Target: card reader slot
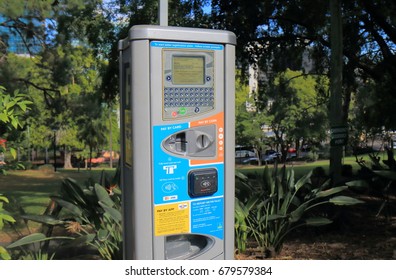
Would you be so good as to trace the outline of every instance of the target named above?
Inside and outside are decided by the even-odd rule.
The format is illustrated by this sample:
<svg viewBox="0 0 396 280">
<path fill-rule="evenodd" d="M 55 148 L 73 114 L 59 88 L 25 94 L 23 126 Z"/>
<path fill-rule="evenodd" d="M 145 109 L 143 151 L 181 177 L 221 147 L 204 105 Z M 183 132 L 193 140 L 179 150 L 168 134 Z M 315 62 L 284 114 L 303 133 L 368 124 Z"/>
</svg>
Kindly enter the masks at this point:
<svg viewBox="0 0 396 280">
<path fill-rule="evenodd" d="M 175 149 L 177 152 L 184 153 L 187 151 L 187 147 L 186 134 L 185 132 L 180 132 L 182 133 L 177 133 L 175 139 Z"/>
<path fill-rule="evenodd" d="M 162 147 L 168 152 L 175 155 L 185 157 L 212 157 L 216 156 L 216 125 L 209 125 L 207 126 L 193 127 L 176 133 L 169 136 L 162 143 Z"/>
</svg>

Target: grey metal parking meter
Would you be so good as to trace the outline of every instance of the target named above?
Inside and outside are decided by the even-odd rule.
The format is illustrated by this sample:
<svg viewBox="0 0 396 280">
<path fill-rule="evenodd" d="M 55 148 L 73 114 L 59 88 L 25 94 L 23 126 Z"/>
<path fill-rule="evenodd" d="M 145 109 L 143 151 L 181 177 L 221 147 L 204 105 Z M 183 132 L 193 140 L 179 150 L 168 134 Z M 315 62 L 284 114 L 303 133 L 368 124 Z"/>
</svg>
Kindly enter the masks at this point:
<svg viewBox="0 0 396 280">
<path fill-rule="evenodd" d="M 121 119 L 122 141 L 122 174 L 124 241 L 124 259 L 234 259 L 234 130 L 235 52 L 236 36 L 229 31 L 143 25 L 131 27 L 127 38 L 119 42 L 120 60 Z"/>
</svg>

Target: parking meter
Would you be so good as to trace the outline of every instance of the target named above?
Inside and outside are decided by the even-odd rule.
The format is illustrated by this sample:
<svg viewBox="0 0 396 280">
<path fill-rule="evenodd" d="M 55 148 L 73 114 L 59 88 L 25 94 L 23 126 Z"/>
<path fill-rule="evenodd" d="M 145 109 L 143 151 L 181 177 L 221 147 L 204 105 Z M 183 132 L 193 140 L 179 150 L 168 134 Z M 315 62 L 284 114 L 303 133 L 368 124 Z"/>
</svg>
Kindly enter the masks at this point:
<svg viewBox="0 0 396 280">
<path fill-rule="evenodd" d="M 189 28 L 141 25 L 132 27 L 127 38 L 119 42 L 120 60 L 120 73 L 122 152 L 121 162 L 122 170 L 124 259 L 232 259 L 234 248 L 234 125 L 235 49 L 236 39 L 233 33 L 226 31 Z"/>
</svg>

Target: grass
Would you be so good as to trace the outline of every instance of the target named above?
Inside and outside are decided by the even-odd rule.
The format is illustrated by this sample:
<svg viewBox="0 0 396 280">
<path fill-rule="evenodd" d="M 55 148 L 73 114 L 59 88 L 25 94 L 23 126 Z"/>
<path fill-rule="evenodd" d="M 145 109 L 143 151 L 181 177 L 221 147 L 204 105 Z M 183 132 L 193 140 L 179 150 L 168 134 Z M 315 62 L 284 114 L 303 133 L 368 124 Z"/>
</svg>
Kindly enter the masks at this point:
<svg viewBox="0 0 396 280">
<path fill-rule="evenodd" d="M 321 167 L 325 170 L 326 174 L 329 174 L 329 160 L 319 160 L 314 162 L 296 162 L 293 164 L 289 163 L 285 166 L 288 168 L 293 168 L 295 175 L 296 180 L 301 177 L 317 167 Z M 236 169 L 247 176 L 254 175 L 262 170 L 266 166 L 238 166 Z M 360 169 L 355 157 L 351 156 L 342 158 L 342 164 L 347 165 L 351 165 L 354 173 L 355 172 Z M 367 163 L 370 163 L 370 159 L 368 155 L 363 155 L 358 157 L 361 158 Z M 386 158 L 386 152 L 378 154 L 382 159 Z M 273 163 L 268 167 L 273 168 Z"/>
<path fill-rule="evenodd" d="M 68 170 L 58 169 L 58 172 L 45 172 L 37 170 L 13 171 L 7 172 L 7 175 L 0 175 L 0 193 L 7 197 L 10 201 L 9 205 L 4 205 L 11 213 L 17 217 L 19 214 L 21 209 L 28 214 L 43 214 L 50 201 L 50 196 L 55 195 L 59 192 L 62 181 L 67 178 L 71 178 L 77 181 L 78 183 L 83 184 L 91 177 L 96 183 L 101 175 L 102 169 L 84 170 L 76 171 L 78 170 Z M 114 170 L 106 170 L 109 175 L 114 174 Z"/>
<path fill-rule="evenodd" d="M 14 215 L 18 216 L 19 207 L 29 214 L 43 214 L 50 201 L 50 196 L 58 193 L 62 182 L 66 178 L 72 178 L 82 185 L 91 177 L 94 181 L 98 181 L 103 169 L 97 169 L 90 170 L 66 170 L 60 169 L 56 172 L 48 172 L 36 170 L 16 171 L 9 171 L 7 175 L 0 175 L 0 194 L 4 195 L 10 200 L 9 204 L 4 206 Z M 303 162 L 296 162 L 294 165 L 288 164 L 286 168 L 294 168 L 296 180 L 317 167 L 322 167 L 328 175 L 329 165 L 329 160 L 319 160 L 319 161 L 307 163 Z M 264 166 L 259 167 L 255 166 L 240 166 L 236 169 L 250 177 L 255 177 L 256 173 L 261 172 Z M 355 157 L 345 157 L 342 164 L 351 164 L 355 173 L 359 168 Z M 114 169 L 111 170 L 107 169 L 109 175 L 114 174 Z M 366 162 L 370 162 L 368 155 L 363 157 Z M 383 159 L 385 155 L 381 154 L 379 155 Z M 38 225 L 33 225 L 33 227 L 38 227 Z M 272 164 L 269 168 L 273 168 Z"/>
<path fill-rule="evenodd" d="M 0 175 L 0 194 L 4 194 L 13 202 L 19 204 L 28 214 L 42 214 L 50 201 L 49 197 L 58 193 L 62 180 L 69 177 L 82 184 L 87 180 L 91 178 L 98 182 L 102 169 L 83 170 L 77 171 L 76 169 L 70 170 L 58 169 L 58 172 L 46 172 L 37 170 L 15 171 L 9 171 L 7 175 Z M 320 160 L 308 163 L 296 162 L 294 165 L 288 164 L 286 168 L 293 168 L 297 179 L 317 167 L 322 167 L 328 175 L 329 167 L 329 160 Z M 265 166 L 239 166 L 237 170 L 249 176 L 261 171 Z M 345 157 L 342 164 L 348 164 L 352 166 L 354 173 L 360 168 L 357 163 L 355 157 Z M 370 162 L 369 157 L 364 154 L 363 158 L 366 162 Z M 114 170 L 107 169 L 110 175 Z M 381 158 L 384 158 L 385 154 L 380 154 Z M 271 169 L 274 166 L 270 165 Z"/>
</svg>

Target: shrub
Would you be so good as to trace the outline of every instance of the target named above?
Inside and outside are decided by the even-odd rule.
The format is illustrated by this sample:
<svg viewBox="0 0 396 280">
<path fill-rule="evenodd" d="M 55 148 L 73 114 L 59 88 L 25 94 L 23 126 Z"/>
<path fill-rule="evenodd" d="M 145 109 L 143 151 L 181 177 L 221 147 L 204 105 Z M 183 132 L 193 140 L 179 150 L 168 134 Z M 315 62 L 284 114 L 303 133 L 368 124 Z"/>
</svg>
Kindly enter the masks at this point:
<svg viewBox="0 0 396 280">
<path fill-rule="evenodd" d="M 314 162 L 318 160 L 319 158 L 319 156 L 317 152 L 311 151 L 309 153 L 308 151 L 307 157 L 307 161 L 310 162 Z"/>
<path fill-rule="evenodd" d="M 65 179 L 62 183 L 61 190 L 59 196 L 51 196 L 51 202 L 46 211 L 43 215 L 23 215 L 22 218 L 43 224 L 43 232 L 31 234 L 22 238 L 11 244 L 6 248 L 15 250 L 14 254 L 19 258 L 24 259 L 29 258 L 38 259 L 55 257 L 57 253 L 64 251 L 71 248 L 83 245 L 88 245 L 95 248 L 102 259 L 122 259 L 122 253 L 121 196 L 121 192 L 119 188 L 119 169 L 114 178 L 110 181 L 103 171 L 100 181 L 101 184 L 89 182 L 88 184 L 83 186 L 78 184 L 72 179 Z M 68 234 L 59 235 L 52 229 L 59 227 Z M 54 246 L 50 247 L 50 242 Z"/>
<path fill-rule="evenodd" d="M 271 172 L 266 166 L 263 171 L 261 188 L 251 194 L 249 198 L 243 201 L 237 198 L 235 203 L 236 207 L 235 212 L 236 222 L 235 226 L 236 242 L 239 250 L 243 252 L 246 248 L 246 242 L 250 236 L 253 237 L 261 249 L 263 255 L 267 257 L 279 253 L 285 238 L 292 231 L 303 226 L 323 226 L 331 223 L 332 221 L 326 217 L 315 214 L 311 211 L 321 205 L 327 204 L 342 205 L 353 205 L 362 202 L 354 198 L 341 195 L 348 187 L 346 186 L 330 187 L 330 180 L 317 187 L 311 184 L 310 178 L 313 172 L 308 173 L 295 183 L 293 170 L 288 171 L 284 166 L 280 171 L 276 168 Z"/>
<path fill-rule="evenodd" d="M 9 202 L 8 199 L 0 194 L 0 229 L 1 231 L 4 225 L 4 222 L 14 223 L 16 221 L 15 220 L 3 207 L 3 203 L 7 203 Z M 10 255 L 4 247 L 0 246 L 0 260 L 7 260 L 11 259 Z"/>
</svg>

